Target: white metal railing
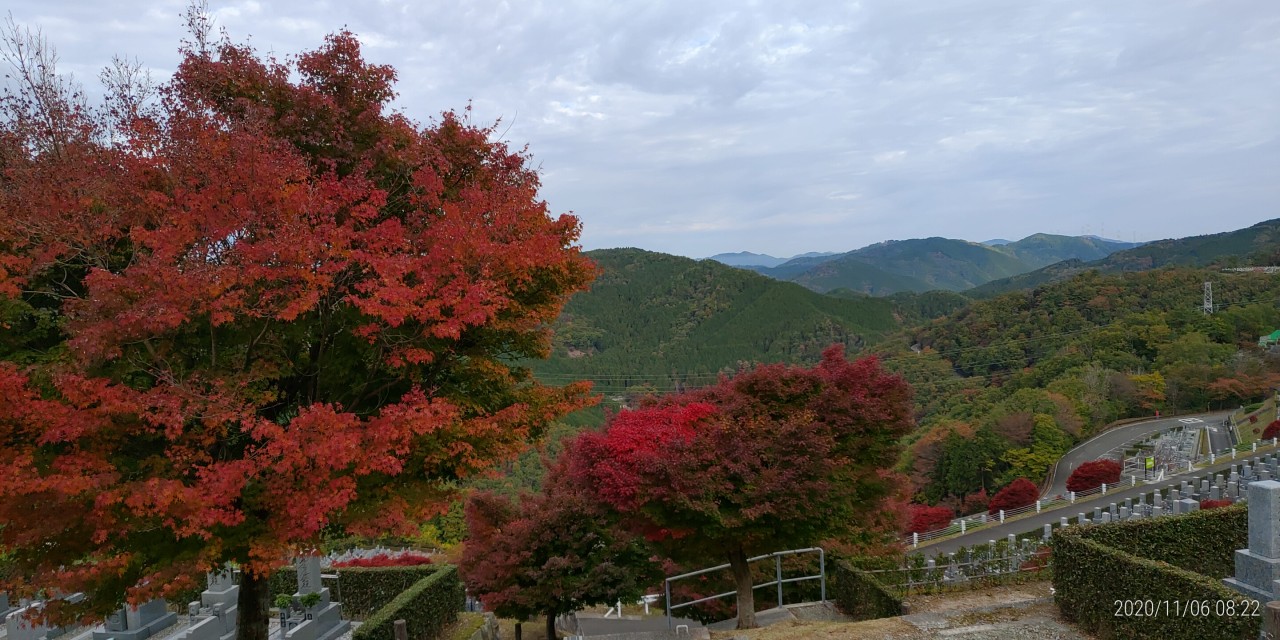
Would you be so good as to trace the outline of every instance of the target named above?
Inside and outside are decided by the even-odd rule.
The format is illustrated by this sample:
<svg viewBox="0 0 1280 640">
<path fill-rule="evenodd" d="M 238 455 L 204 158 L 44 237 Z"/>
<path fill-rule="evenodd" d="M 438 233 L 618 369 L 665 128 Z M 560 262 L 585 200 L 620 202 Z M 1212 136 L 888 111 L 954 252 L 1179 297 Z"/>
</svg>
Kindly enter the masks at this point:
<svg viewBox="0 0 1280 640">
<path fill-rule="evenodd" d="M 995 513 L 986 512 L 962 517 L 954 520 L 946 527 L 926 532 L 911 533 L 904 536 L 903 542 L 914 549 L 923 543 L 953 535 L 964 534 L 1002 523 L 1026 514 L 1058 509 L 1071 505 L 1080 500 L 1096 495 L 1105 495 L 1109 492 L 1127 487 L 1137 486 L 1137 476 L 1129 476 L 1127 480 L 1123 479 L 1120 483 L 1113 485 L 1104 484 L 1091 490 L 1076 492 L 1069 492 L 1064 496 L 1057 496 L 1047 499 L 1039 499 L 1034 503 L 1010 510 L 1002 510 Z M 1269 444 L 1264 444 L 1260 448 L 1257 441 L 1246 447 L 1235 447 L 1230 454 L 1218 455 L 1211 452 L 1188 462 L 1184 472 L 1194 471 L 1196 466 L 1209 465 L 1236 459 L 1238 453 L 1253 453 L 1259 450 L 1276 448 L 1280 442 L 1280 438 L 1272 438 Z M 1167 475 L 1159 475 L 1154 481 L 1166 480 Z"/>
<path fill-rule="evenodd" d="M 776 585 L 778 608 L 783 607 L 783 592 L 782 588 L 784 584 L 809 580 L 820 580 L 820 597 L 822 602 L 826 601 L 825 551 L 820 546 L 765 554 L 747 559 L 747 564 L 774 557 L 776 576 L 775 580 L 757 585 L 753 585 L 753 589 Z M 668 630 L 672 629 L 672 611 L 676 609 L 686 607 L 737 594 L 736 590 L 714 595 L 675 605 L 671 603 L 671 584 L 679 580 L 730 568 L 730 563 L 717 566 L 669 577 L 664 580 L 664 590 Z M 819 575 L 783 579 L 782 574 L 781 560 L 784 556 L 815 552 L 819 554 Z"/>
</svg>

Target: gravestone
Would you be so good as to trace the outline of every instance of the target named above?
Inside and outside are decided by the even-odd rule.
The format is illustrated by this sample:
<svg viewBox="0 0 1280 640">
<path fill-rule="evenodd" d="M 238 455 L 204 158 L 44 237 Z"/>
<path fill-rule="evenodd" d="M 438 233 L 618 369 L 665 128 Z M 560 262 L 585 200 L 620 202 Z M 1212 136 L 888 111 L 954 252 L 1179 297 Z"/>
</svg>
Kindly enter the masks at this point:
<svg viewBox="0 0 1280 640">
<path fill-rule="evenodd" d="M 1052 524 L 1044 524 L 1043 527 L 1043 531 L 1042 540 L 1050 540 L 1052 533 Z"/>
<path fill-rule="evenodd" d="M 1276 594 L 1280 589 L 1280 518 L 1280 482 L 1270 481 L 1258 481 L 1250 484 L 1248 492 L 1248 548 L 1235 551 L 1235 577 L 1225 579 L 1223 583 L 1236 591 L 1265 603 L 1276 599 Z"/>
<path fill-rule="evenodd" d="M 299 603 L 305 595 L 314 594 L 319 595 L 319 601 L 314 605 L 301 608 L 285 620 L 284 640 L 332 640 L 346 634 L 350 629 L 350 622 L 341 618 L 341 604 L 331 601 L 329 589 L 325 588 L 321 582 L 320 559 L 317 555 L 299 557 L 296 562 L 298 591 L 294 596 L 294 602 Z"/>
<path fill-rule="evenodd" d="M 1177 502 L 1177 512 L 1180 514 L 1185 514 L 1197 511 L 1199 510 L 1199 501 L 1189 498 L 1185 498 Z"/>
<path fill-rule="evenodd" d="M 1102 511 L 1102 507 L 1095 507 L 1092 516 L 1092 520 L 1097 520 L 1101 518 Z"/>
<path fill-rule="evenodd" d="M 237 631 L 239 586 L 235 585 L 230 570 L 207 574 L 207 589 L 201 593 L 201 600 L 188 604 L 189 626 L 177 636 L 177 640 L 234 640 Z"/>
<path fill-rule="evenodd" d="M 0 619 L 5 618 L 8 614 L 16 609 L 15 607 L 11 607 L 9 601 L 7 593 L 0 593 Z"/>
<path fill-rule="evenodd" d="M 168 611 L 166 602 L 162 599 L 156 599 L 138 606 L 127 605 L 109 616 L 102 626 L 95 629 L 92 634 L 92 640 L 144 640 L 168 628 L 177 622 L 177 614 Z"/>
<path fill-rule="evenodd" d="M 26 614 L 38 612 L 44 605 L 43 601 L 32 602 L 23 600 L 23 605 L 11 611 L 5 618 L 6 640 L 51 640 L 61 636 L 67 631 L 64 627 L 51 627 L 46 624 L 34 622 L 26 618 Z M 83 593 L 76 593 L 62 598 L 68 602 L 75 603 L 81 602 L 84 598 Z"/>
<path fill-rule="evenodd" d="M 1119 510 L 1119 519 L 1123 521 L 1124 520 L 1128 520 L 1130 517 L 1130 511 L 1128 507 L 1121 506 Z"/>
<path fill-rule="evenodd" d="M 1162 507 L 1162 494 L 1158 490 L 1152 494 L 1152 503 L 1153 507 Z"/>
<path fill-rule="evenodd" d="M 1060 517 L 1059 524 L 1061 528 L 1065 528 L 1070 525 L 1068 525 L 1068 518 L 1066 517 Z"/>
</svg>

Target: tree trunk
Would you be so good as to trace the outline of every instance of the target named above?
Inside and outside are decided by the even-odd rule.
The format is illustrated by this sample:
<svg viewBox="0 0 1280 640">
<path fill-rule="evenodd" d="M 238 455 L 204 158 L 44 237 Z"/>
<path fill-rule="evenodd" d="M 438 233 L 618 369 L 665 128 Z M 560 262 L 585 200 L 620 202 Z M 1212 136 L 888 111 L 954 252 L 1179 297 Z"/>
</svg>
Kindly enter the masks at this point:
<svg viewBox="0 0 1280 640">
<path fill-rule="evenodd" d="M 547 613 L 546 618 L 546 635 L 548 640 L 556 640 L 557 638 L 556 626 L 555 621 L 556 617 L 554 613 Z"/>
<path fill-rule="evenodd" d="M 755 617 L 753 583 L 750 568 L 745 550 L 739 545 L 729 552 L 729 561 L 735 582 L 738 618 L 737 629 L 751 629 L 757 626 Z"/>
<path fill-rule="evenodd" d="M 269 576 L 242 572 L 237 603 L 237 631 L 236 640 L 268 640 L 270 613 L 270 599 Z"/>
</svg>

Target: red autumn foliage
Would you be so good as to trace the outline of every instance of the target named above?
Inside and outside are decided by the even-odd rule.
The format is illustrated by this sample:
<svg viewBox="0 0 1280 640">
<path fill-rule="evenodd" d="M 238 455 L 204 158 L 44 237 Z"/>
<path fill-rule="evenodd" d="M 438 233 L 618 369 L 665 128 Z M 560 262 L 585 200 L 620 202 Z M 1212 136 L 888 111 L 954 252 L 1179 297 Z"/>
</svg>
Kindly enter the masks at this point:
<svg viewBox="0 0 1280 640">
<path fill-rule="evenodd" d="M 990 498 L 984 487 L 977 492 L 965 496 L 961 504 L 960 513 L 967 515 L 975 514 L 987 510 L 990 502 Z"/>
<path fill-rule="evenodd" d="M 1276 420 L 1268 424 L 1261 435 L 1261 439 L 1268 440 L 1273 438 L 1280 437 L 1280 420 Z"/>
<path fill-rule="evenodd" d="M 1035 484 L 1026 478 L 1018 478 L 995 494 L 991 499 L 988 506 L 988 513 L 994 515 L 1001 510 L 1007 511 L 1034 504 L 1039 497 L 1039 490 Z"/>
<path fill-rule="evenodd" d="M 581 489 L 566 481 L 566 463 L 562 457 L 548 473 L 549 481 L 543 494 L 523 495 L 517 503 L 503 496 L 487 492 L 474 493 L 465 505 L 469 533 L 459 567 L 468 589 L 482 600 L 487 608 L 501 616 L 525 621 L 539 615 L 546 616 L 548 637 L 555 637 L 554 617 L 596 604 L 611 604 L 619 600 L 635 602 L 645 589 L 661 579 L 658 565 L 650 561 L 651 552 L 640 538 L 616 527 L 616 518 Z"/>
<path fill-rule="evenodd" d="M 1219 500 L 1206 499 L 1200 501 L 1199 505 L 1201 510 L 1212 509 L 1229 506 L 1234 503 L 1230 500 L 1221 499 Z"/>
<path fill-rule="evenodd" d="M 206 31 L 153 102 L 140 102 L 121 85 L 108 93 L 109 109 L 84 108 L 49 74 L 0 99 L 0 308 L 15 327 L 0 343 L 0 546 L 15 569 L 0 588 L 17 598 L 48 588 L 88 594 L 76 614 L 106 614 L 121 604 L 177 594 L 193 586 L 191 577 L 233 561 L 243 570 L 242 603 L 266 602 L 267 573 L 325 531 L 413 533 L 415 520 L 447 506 L 455 482 L 518 452 L 553 419 L 587 403 L 586 387 L 545 388 L 514 362 L 547 354 L 550 326 L 568 297 L 588 284 L 594 268 L 576 246 L 578 219 L 549 214 L 527 154 L 494 141 L 495 128 L 477 127 L 452 112 L 425 127 L 390 110 L 395 70 L 364 61 L 356 36 L 342 31 L 288 63 L 260 59 L 250 47 L 209 40 Z M 241 637 L 266 638 L 266 609 L 241 606 Z"/>
<path fill-rule="evenodd" d="M 948 526 L 956 516 L 955 512 L 951 509 L 943 506 L 932 506 L 913 503 L 910 507 L 910 518 L 907 533 L 922 533 L 942 529 Z"/>
<path fill-rule="evenodd" d="M 1108 459 L 1100 459 L 1080 464 L 1069 476 L 1066 485 L 1068 491 L 1081 492 L 1091 490 L 1099 487 L 1103 484 L 1113 485 L 1119 482 L 1122 470 L 1120 464 L 1114 460 Z"/>
<path fill-rule="evenodd" d="M 910 389 L 902 379 L 883 370 L 874 358 L 848 362 L 839 346 L 826 349 L 819 364 L 811 368 L 767 364 L 699 390 L 665 398 L 654 405 L 617 414 L 603 432 L 586 432 L 571 444 L 573 480 L 622 514 L 624 524 L 682 558 L 701 561 L 718 556 L 731 563 L 738 586 L 740 627 L 755 626 L 747 558 L 760 553 L 813 544 L 830 535 L 852 529 L 896 531 L 900 525 L 879 521 L 882 504 L 894 493 L 898 480 L 881 467 L 897 457 L 897 439 L 911 427 Z"/>
<path fill-rule="evenodd" d="M 333 566 L 338 568 L 357 567 L 382 567 L 405 566 L 417 566 L 431 564 L 433 560 L 429 556 L 417 553 L 404 553 L 395 555 L 385 554 L 378 554 L 365 558 L 358 558 L 334 563 Z"/>
</svg>

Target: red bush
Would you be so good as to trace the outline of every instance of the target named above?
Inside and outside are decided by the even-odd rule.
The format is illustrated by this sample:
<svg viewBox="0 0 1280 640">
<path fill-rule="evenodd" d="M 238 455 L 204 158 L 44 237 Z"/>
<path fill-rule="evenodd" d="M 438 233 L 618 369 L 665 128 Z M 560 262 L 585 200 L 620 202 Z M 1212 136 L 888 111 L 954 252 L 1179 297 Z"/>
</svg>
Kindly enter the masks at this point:
<svg viewBox="0 0 1280 640">
<path fill-rule="evenodd" d="M 990 500 L 985 488 L 978 492 L 968 495 L 962 500 L 960 511 L 966 515 L 971 515 L 986 510 Z"/>
<path fill-rule="evenodd" d="M 1229 500 L 1217 500 L 1207 499 L 1205 500 L 1201 500 L 1199 504 L 1201 510 L 1211 509 L 1229 506 L 1234 503 Z"/>
<path fill-rule="evenodd" d="M 997 493 L 991 498 L 988 508 L 988 514 L 995 515 L 1001 510 L 1008 511 L 1033 504 L 1039 497 L 1039 490 L 1034 483 L 1025 478 L 1018 478 Z"/>
<path fill-rule="evenodd" d="M 366 558 L 359 558 L 333 563 L 334 568 L 366 567 L 415 566 L 433 563 L 430 557 L 419 553 L 409 552 L 395 555 L 379 554 Z"/>
<path fill-rule="evenodd" d="M 909 520 L 908 533 L 922 533 L 942 529 L 948 526 L 955 517 L 955 513 L 952 509 L 942 506 L 932 506 L 920 504 L 912 504 L 909 508 Z"/>
<path fill-rule="evenodd" d="M 1108 459 L 1101 459 L 1083 463 L 1072 472 L 1067 481 L 1066 486 L 1069 491 L 1078 492 L 1087 491 L 1098 487 L 1105 483 L 1109 485 L 1113 485 L 1119 482 L 1121 474 L 1121 467 L 1118 462 Z"/>
<path fill-rule="evenodd" d="M 1268 440 L 1276 437 L 1280 437 L 1280 419 L 1279 419 L 1272 422 L 1266 427 L 1261 436 L 1262 439 Z"/>
</svg>

